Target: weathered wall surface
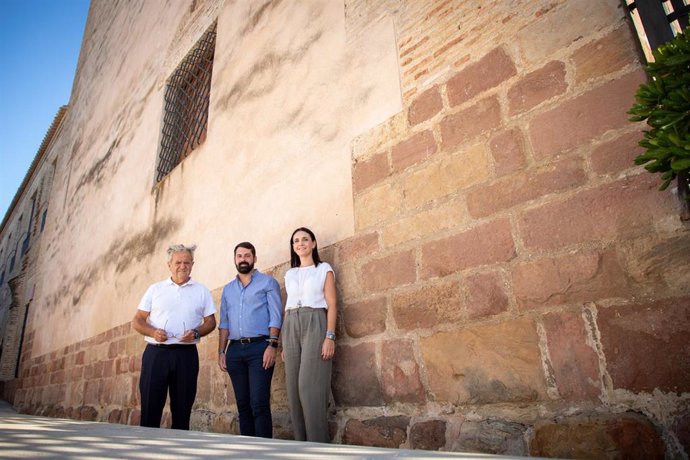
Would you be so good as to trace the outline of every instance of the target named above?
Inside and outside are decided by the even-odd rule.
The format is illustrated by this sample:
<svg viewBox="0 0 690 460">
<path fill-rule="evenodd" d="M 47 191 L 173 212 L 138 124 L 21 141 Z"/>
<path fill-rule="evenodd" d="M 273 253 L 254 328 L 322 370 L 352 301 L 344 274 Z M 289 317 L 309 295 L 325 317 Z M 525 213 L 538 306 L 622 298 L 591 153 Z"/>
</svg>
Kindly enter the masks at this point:
<svg viewBox="0 0 690 460">
<path fill-rule="evenodd" d="M 63 150 L 58 166 L 54 199 L 56 211 L 50 218 L 42 262 L 43 282 L 39 285 L 31 325 L 40 320 L 64 325 L 59 330 L 35 335 L 33 352 L 41 354 L 94 335 L 129 320 L 148 283 L 167 276 L 164 250 L 173 240 L 199 244 L 195 276 L 213 288 L 221 286 L 235 273 L 230 251 L 238 241 L 251 240 L 259 249 L 259 267 L 269 267 L 287 259 L 289 230 L 300 225 L 318 225 L 324 245 L 350 237 L 354 232 L 350 139 L 402 110 L 393 32 L 371 43 L 346 43 L 344 4 L 335 2 L 178 2 L 168 5 L 150 1 L 128 2 L 95 2 L 91 10 L 65 131 L 57 148 Z M 205 29 L 218 20 L 207 140 L 155 187 L 153 179 L 159 145 L 165 82 Z M 60 276 L 53 276 L 55 266 L 71 266 Z M 371 78 L 359 78 L 360 68 Z"/>
<path fill-rule="evenodd" d="M 165 273 L 158 255 L 168 240 L 192 235 L 203 243 L 194 272 L 217 291 L 232 272 L 226 260 L 211 251 L 223 251 L 246 229 L 268 247 L 274 234 L 281 252 L 285 233 L 296 225 L 294 205 L 269 214 L 234 215 L 223 186 L 218 171 L 244 170 L 249 182 L 238 179 L 241 189 L 270 173 L 285 194 L 284 168 L 297 161 L 299 171 L 342 167 L 337 148 L 320 151 L 321 166 L 297 154 L 318 138 L 348 145 L 349 170 L 336 172 L 351 178 L 351 232 L 333 231 L 332 208 L 310 202 L 305 218 L 320 236 L 324 257 L 335 266 L 341 312 L 333 385 L 332 433 L 336 443 L 565 457 L 684 458 L 690 451 L 690 277 L 690 232 L 679 219 L 674 195 L 657 191 L 658 179 L 633 164 L 641 127 L 626 121 L 635 89 L 645 78 L 620 2 L 582 0 L 495 2 L 356 0 L 315 13 L 316 1 L 294 14 L 292 2 L 268 2 L 256 10 L 241 2 L 197 6 L 219 21 L 208 140 L 157 190 L 141 185 L 135 207 L 112 200 L 132 217 L 126 223 L 112 216 L 95 219 L 139 233 L 147 248 L 105 232 L 93 245 L 113 248 L 104 271 L 82 271 L 84 279 L 102 279 L 130 297 L 101 329 L 85 324 L 91 335 L 46 348 L 41 317 L 33 317 L 20 377 L 7 388 L 16 406 L 26 411 L 125 423 L 138 423 L 138 373 L 143 342 L 126 321 L 145 286 Z M 238 432 L 230 380 L 216 368 L 215 333 L 200 348 L 203 358 L 193 422 L 194 429 Z M 319 24 L 323 14 L 344 30 L 342 37 L 321 33 L 327 49 L 344 48 L 340 61 L 309 41 L 318 25 L 291 36 L 277 24 Z M 276 436 L 290 437 L 282 368 L 278 363 L 273 394 Z M 348 66 L 363 62 L 383 62 L 382 81 L 367 91 L 372 66 L 361 82 Z M 152 145 L 160 108 L 153 104 L 141 110 L 151 115 L 136 139 Z M 89 22 L 130 14 L 125 8 L 97 3 Z M 397 99 L 389 87 L 387 48 L 394 41 L 397 55 Z M 289 146 L 266 165 L 268 151 L 243 156 L 260 137 L 269 146 Z M 99 85 L 96 65 L 84 56 L 77 83 Z M 286 41 L 323 57 L 304 62 L 281 48 Z M 292 125 L 257 101 L 262 96 L 303 123 Z M 145 59 L 138 63 L 140 80 L 165 77 Z M 146 169 L 140 154 L 121 154 L 123 169 Z M 152 26 L 150 48 L 173 37 L 171 30 Z M 282 280 L 287 255 L 265 264 Z M 319 87 L 313 72 L 342 67 Z M 183 9 L 162 13 L 172 25 L 191 13 Z M 296 88 L 308 81 L 309 95 L 276 92 L 275 88 Z M 115 34 L 95 27 L 93 48 Z M 384 111 L 379 103 L 363 109 L 369 94 L 390 101 Z M 244 130 L 213 139 L 211 134 L 236 124 Z M 60 310 L 68 318 L 86 307 L 79 298 L 73 307 Z M 89 169 L 96 159 L 88 156 L 71 167 Z M 174 206 L 179 203 L 195 217 L 188 223 Z M 70 146 L 88 135 L 74 133 L 63 141 Z M 155 98 L 161 81 L 142 85 Z M 241 229 L 227 228 L 217 220 L 225 215 Z M 350 103 L 350 124 L 337 115 Z M 60 223 L 56 222 L 53 258 L 58 250 Z M 239 42 L 247 59 L 233 62 Z M 227 156 L 229 141 L 241 147 L 233 157 Z M 300 64 L 283 69 L 286 54 Z M 263 205 L 273 201 L 262 195 L 250 198 Z M 109 186 L 99 193 L 117 195 L 118 188 Z M 73 287 L 86 284 L 68 272 Z M 44 277 L 56 270 L 47 259 Z M 260 234 L 267 215 L 272 229 Z M 133 171 L 144 182 L 150 171 Z M 246 121 L 257 112 L 263 123 Z M 124 182 L 118 192 L 133 195 Z M 333 91 L 329 104 L 318 104 Z M 96 97 L 83 90 L 84 101 Z"/>
</svg>

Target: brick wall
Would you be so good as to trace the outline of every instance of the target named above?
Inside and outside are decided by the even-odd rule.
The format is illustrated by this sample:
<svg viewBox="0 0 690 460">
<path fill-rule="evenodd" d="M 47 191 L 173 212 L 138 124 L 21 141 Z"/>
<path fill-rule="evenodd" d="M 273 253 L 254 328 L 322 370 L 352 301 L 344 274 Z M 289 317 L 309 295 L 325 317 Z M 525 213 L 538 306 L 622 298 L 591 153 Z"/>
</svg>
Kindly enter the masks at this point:
<svg viewBox="0 0 690 460">
<path fill-rule="evenodd" d="M 356 235 L 321 251 L 335 268 L 341 310 L 333 384 L 332 433 L 334 442 L 391 447 L 565 457 L 605 457 L 684 458 L 690 451 L 690 354 L 687 337 L 690 332 L 690 234 L 679 218 L 674 195 L 657 191 L 658 179 L 633 164 L 641 128 L 626 121 L 636 87 L 646 79 L 618 2 L 562 1 L 475 2 L 363 0 L 347 2 L 347 29 L 352 36 L 381 15 L 391 15 L 396 26 L 405 110 L 353 141 L 353 193 Z M 16 406 L 28 412 L 125 423 L 138 422 L 138 369 L 143 340 L 126 325 L 44 356 L 32 357 L 28 346 L 20 377 L 7 388 Z M 216 365 L 216 338 L 214 334 L 201 345 L 202 364 L 192 425 L 196 429 L 238 433 L 232 386 Z M 290 437 L 282 365 L 278 362 L 273 393 L 276 436 Z M 272 269 L 280 281 L 287 266 Z"/>
</svg>

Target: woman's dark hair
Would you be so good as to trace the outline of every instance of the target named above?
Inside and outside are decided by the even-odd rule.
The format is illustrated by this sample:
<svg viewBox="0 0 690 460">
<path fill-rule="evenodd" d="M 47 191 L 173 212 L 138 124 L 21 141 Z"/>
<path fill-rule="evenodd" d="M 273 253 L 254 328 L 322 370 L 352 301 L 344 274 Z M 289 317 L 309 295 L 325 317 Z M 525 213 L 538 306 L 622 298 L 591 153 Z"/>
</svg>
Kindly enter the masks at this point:
<svg viewBox="0 0 690 460">
<path fill-rule="evenodd" d="M 309 229 L 305 227 L 300 227 L 293 231 L 292 236 L 291 234 L 289 245 L 290 245 L 291 265 L 292 268 L 300 266 L 301 262 L 300 258 L 294 250 L 293 245 L 293 240 L 294 236 L 297 232 L 302 231 L 310 235 L 311 238 L 315 245 L 312 252 L 312 256 L 315 266 L 318 266 L 321 261 L 318 252 L 318 245 L 316 245 L 316 238 L 313 232 Z"/>
</svg>

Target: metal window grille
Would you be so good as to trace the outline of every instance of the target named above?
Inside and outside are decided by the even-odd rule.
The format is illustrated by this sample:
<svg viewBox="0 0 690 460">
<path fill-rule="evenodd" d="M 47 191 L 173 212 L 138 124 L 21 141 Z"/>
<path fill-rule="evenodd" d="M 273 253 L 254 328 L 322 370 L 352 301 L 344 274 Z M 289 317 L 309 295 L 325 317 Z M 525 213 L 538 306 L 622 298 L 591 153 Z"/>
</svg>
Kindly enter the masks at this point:
<svg viewBox="0 0 690 460">
<path fill-rule="evenodd" d="M 156 173 L 156 182 L 160 181 L 199 145 L 205 140 L 207 131 L 208 112 L 212 71 L 215 47 L 216 27 L 215 22 L 204 34 L 190 53 L 186 56 L 170 78 L 165 91 L 165 102 L 161 144 Z"/>
<path fill-rule="evenodd" d="M 672 40 L 674 36 L 688 27 L 688 15 L 690 11 L 690 0 L 624 0 L 636 29 L 643 51 L 648 62 L 655 61 L 652 52 L 665 42 Z"/>
</svg>

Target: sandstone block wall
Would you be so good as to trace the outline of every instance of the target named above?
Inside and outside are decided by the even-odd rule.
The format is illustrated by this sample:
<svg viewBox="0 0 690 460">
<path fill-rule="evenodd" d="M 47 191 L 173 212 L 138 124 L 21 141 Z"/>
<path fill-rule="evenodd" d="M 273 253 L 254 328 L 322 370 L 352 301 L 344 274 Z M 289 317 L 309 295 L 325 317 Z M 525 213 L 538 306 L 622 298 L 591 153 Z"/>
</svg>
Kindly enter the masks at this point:
<svg viewBox="0 0 690 460">
<path fill-rule="evenodd" d="M 563 457 L 628 458 L 684 458 L 690 453 L 690 232 L 680 220 L 674 195 L 657 191 L 659 180 L 633 164 L 642 127 L 626 120 L 636 87 L 646 79 L 619 2 L 582 0 L 494 2 L 355 0 L 346 2 L 348 35 L 355 36 L 369 23 L 387 17 L 394 21 L 405 109 L 351 142 L 355 236 L 321 249 L 322 257 L 334 266 L 341 310 L 333 378 L 332 433 L 334 442 L 405 448 Z M 103 334 L 42 356 L 32 356 L 29 337 L 19 379 L 6 387 L 16 406 L 28 412 L 137 424 L 138 374 L 143 340 L 124 323 Z M 238 433 L 231 384 L 216 366 L 216 334 L 204 339 L 198 394 L 193 417 L 193 429 Z M 273 391 L 276 436 L 290 438 L 282 365 L 278 363 Z M 284 263 L 271 269 L 280 281 L 287 267 Z"/>
</svg>

